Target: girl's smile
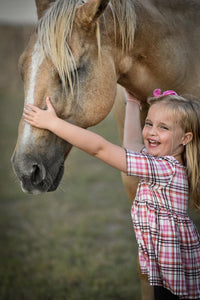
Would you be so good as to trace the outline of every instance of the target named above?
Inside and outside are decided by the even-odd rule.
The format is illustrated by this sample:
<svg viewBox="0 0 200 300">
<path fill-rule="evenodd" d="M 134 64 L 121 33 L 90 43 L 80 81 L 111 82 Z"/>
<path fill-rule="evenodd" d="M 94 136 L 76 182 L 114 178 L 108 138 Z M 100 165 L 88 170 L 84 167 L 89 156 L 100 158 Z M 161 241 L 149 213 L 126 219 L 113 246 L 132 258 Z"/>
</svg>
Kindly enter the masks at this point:
<svg viewBox="0 0 200 300">
<path fill-rule="evenodd" d="M 159 142 L 155 140 L 150 139 L 148 140 L 149 146 L 149 147 L 153 147 L 153 148 L 158 146 L 160 143 Z"/>
</svg>

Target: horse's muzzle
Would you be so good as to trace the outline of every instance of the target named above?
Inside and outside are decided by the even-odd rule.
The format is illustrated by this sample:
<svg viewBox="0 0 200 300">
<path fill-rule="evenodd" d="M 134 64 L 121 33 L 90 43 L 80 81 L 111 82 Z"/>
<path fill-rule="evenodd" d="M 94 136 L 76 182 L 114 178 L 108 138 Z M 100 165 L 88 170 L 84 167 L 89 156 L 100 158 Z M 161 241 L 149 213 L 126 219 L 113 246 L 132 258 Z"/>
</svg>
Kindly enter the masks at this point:
<svg viewBox="0 0 200 300">
<path fill-rule="evenodd" d="M 64 159 L 58 159 L 54 158 L 51 163 L 44 159 L 35 159 L 35 157 L 31 157 L 30 155 L 26 155 L 23 157 L 18 156 L 14 153 L 11 160 L 15 174 L 20 179 L 22 189 L 25 193 L 38 194 L 56 190 L 60 182 L 64 172 Z"/>
</svg>

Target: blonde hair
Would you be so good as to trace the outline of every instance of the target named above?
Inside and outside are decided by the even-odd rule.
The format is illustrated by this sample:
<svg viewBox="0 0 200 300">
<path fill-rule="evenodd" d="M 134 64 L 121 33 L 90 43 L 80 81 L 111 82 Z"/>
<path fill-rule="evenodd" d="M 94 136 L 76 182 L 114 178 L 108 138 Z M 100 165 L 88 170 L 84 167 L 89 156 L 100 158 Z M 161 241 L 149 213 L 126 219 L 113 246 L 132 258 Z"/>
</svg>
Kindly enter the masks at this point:
<svg viewBox="0 0 200 300">
<path fill-rule="evenodd" d="M 189 95 L 177 96 L 179 95 L 167 95 L 156 98 L 149 98 L 147 102 L 151 105 L 161 102 L 167 105 L 170 110 L 176 118 L 177 122 L 181 127 L 185 133 L 192 132 L 193 136 L 192 140 L 185 146 L 184 151 L 182 155 L 183 161 L 187 169 L 188 180 L 190 197 L 192 201 L 192 205 L 196 208 L 200 210 L 200 100 L 193 96 Z"/>
</svg>

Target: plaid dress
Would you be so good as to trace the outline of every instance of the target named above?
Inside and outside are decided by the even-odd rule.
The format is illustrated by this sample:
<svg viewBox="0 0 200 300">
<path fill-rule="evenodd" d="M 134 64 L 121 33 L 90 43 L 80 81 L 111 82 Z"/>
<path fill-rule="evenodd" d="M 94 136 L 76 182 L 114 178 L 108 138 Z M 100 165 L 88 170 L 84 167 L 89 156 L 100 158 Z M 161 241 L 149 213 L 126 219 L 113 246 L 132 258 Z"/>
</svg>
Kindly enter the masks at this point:
<svg viewBox="0 0 200 300">
<path fill-rule="evenodd" d="M 144 151 L 140 153 L 133 152 L 126 150 L 127 164 L 127 175 L 139 176 L 140 180 L 136 195 L 131 211 L 135 233 L 139 250 L 139 260 L 142 273 L 147 274 L 151 285 L 161 285 L 168 289 L 174 294 L 178 296 L 182 299 L 196 299 L 200 298 L 200 236 L 195 226 L 187 214 L 188 192 L 188 184 L 186 172 L 186 168 L 179 163 L 176 159 L 170 156 L 160 157 L 154 157 L 148 154 Z"/>
</svg>

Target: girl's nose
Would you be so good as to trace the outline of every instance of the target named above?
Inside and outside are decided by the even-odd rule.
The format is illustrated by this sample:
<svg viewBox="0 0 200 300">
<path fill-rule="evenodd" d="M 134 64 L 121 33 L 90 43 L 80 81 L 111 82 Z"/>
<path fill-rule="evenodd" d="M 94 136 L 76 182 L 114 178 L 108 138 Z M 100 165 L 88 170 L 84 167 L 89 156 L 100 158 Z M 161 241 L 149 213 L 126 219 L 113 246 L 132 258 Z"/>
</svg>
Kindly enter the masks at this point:
<svg viewBox="0 0 200 300">
<path fill-rule="evenodd" d="M 149 130 L 149 134 L 152 135 L 156 135 L 156 128 L 153 126 L 151 126 Z"/>
</svg>

